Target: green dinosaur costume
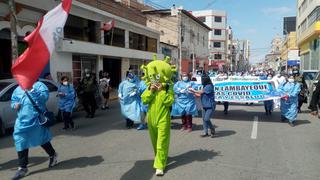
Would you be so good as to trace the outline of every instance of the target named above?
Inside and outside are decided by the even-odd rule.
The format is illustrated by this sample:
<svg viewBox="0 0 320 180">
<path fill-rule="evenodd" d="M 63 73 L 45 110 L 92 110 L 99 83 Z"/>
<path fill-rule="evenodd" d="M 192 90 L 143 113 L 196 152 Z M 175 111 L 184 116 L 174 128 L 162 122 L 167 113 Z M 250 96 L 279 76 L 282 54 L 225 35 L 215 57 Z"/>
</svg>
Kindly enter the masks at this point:
<svg viewBox="0 0 320 180">
<path fill-rule="evenodd" d="M 145 80 L 148 87 L 143 93 L 141 97 L 143 103 L 149 105 L 149 108 L 147 113 L 148 121 L 148 127 L 155 154 L 154 168 L 164 170 L 166 166 L 167 162 L 168 153 L 170 140 L 170 107 L 174 101 L 174 97 L 172 77 L 174 71 L 176 71 L 174 67 L 169 64 L 169 56 L 164 60 L 157 60 L 155 55 L 154 60 L 147 65 L 140 67 L 144 70 L 145 76 L 141 78 Z M 161 90 L 152 91 L 149 87 L 153 84 L 158 84 L 156 83 L 161 83 L 163 87 Z"/>
</svg>

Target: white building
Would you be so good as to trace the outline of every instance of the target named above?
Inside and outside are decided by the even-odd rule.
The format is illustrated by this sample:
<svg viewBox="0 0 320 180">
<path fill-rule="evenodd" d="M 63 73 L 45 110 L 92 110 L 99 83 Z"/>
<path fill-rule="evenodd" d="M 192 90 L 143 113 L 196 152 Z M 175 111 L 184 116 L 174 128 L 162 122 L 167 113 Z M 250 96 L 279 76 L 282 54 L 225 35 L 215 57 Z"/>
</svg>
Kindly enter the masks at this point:
<svg viewBox="0 0 320 180">
<path fill-rule="evenodd" d="M 212 64 L 211 69 L 217 69 L 217 68 L 221 69 L 221 66 L 224 66 L 226 70 L 227 69 L 228 55 L 228 47 L 227 19 L 227 15 L 225 11 L 217 10 L 204 10 L 200 11 L 193 11 L 192 14 L 212 29 L 209 33 L 209 48 L 210 56 L 213 62 L 210 64 Z"/>
<path fill-rule="evenodd" d="M 249 67 L 250 51 L 250 41 L 248 40 L 233 40 L 232 47 L 232 52 L 235 65 L 234 69 L 232 70 L 237 71 L 247 71 Z"/>
<path fill-rule="evenodd" d="M 211 30 L 208 26 L 199 20 L 186 10 L 171 8 L 173 9 L 149 10 L 143 11 L 147 16 L 147 26 L 156 30 L 160 30 L 160 42 L 164 44 L 170 45 L 174 47 L 178 47 L 179 52 L 181 49 L 181 56 L 176 64 L 181 72 L 191 72 L 199 68 L 208 69 L 206 61 L 207 61 L 209 53 L 208 52 L 208 32 Z M 180 58 L 182 59 L 180 64 Z"/>
<path fill-rule="evenodd" d="M 143 14 L 120 5 L 112 0 L 104 1 L 99 4 L 81 0 L 76 1 L 74 0 L 72 6 L 68 20 L 64 29 L 64 37 L 60 37 L 60 41 L 56 45 L 56 50 L 52 55 L 48 69 L 54 80 L 58 80 L 58 77 L 62 74 L 66 74 L 72 77 L 75 83 L 82 77 L 82 73 L 85 68 L 91 69 L 93 73 L 98 73 L 101 69 L 110 73 L 113 86 L 118 86 L 119 82 L 125 77 L 126 73 L 130 67 L 138 73 L 140 66 L 147 61 L 152 59 L 153 54 L 157 54 L 159 58 L 163 58 L 163 54 L 159 54 L 160 50 L 159 42 L 160 38 L 159 31 L 146 27 L 146 18 Z M 17 6 L 17 12 L 18 22 L 17 27 L 20 40 L 24 37 L 26 33 L 31 31 L 36 27 L 36 23 L 45 12 L 55 7 L 60 1 L 44 0 L 16 0 Z M 115 20 L 115 28 L 108 32 L 101 30 L 103 24 L 111 20 Z M 0 34 L 6 34 L 2 32 L 10 31 L 10 23 L 4 20 L 0 22 Z M 7 4 L 0 2 L 0 17 L 6 17 L 9 13 Z M 5 42 L 10 46 L 4 36 L 0 36 L 0 43 Z M 11 61 L 0 56 L 0 61 Z M 110 8 L 111 4 L 115 9 L 114 9 Z"/>
</svg>

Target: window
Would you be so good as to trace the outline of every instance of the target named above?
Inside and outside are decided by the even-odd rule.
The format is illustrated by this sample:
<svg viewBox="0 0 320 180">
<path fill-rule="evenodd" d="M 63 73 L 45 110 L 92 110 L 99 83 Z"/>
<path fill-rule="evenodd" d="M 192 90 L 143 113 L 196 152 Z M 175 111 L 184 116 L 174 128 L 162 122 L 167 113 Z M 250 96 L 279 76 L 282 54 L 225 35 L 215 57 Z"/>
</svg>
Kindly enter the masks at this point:
<svg viewBox="0 0 320 180">
<path fill-rule="evenodd" d="M 13 92 L 17 87 L 19 85 L 15 85 L 9 89 L 5 94 L 4 93 L 2 97 L 1 95 L 0 101 L 3 102 L 10 101 L 11 99 L 11 95 L 12 97 Z"/>
<path fill-rule="evenodd" d="M 115 28 L 112 30 L 103 32 L 105 33 L 104 36 L 104 44 L 109 45 L 120 47 L 125 47 L 125 30 L 117 28 Z"/>
<path fill-rule="evenodd" d="M 215 16 L 214 20 L 215 18 L 215 22 L 222 22 L 222 17 L 220 16 Z"/>
<path fill-rule="evenodd" d="M 84 41 L 91 42 L 96 42 L 97 29 L 96 28 L 96 22 L 94 21 L 71 15 L 69 15 L 65 26 L 64 29 L 64 37 L 67 38 Z"/>
<path fill-rule="evenodd" d="M 221 46 L 221 42 L 214 42 L 214 47 L 216 48 L 220 48 Z"/>
<path fill-rule="evenodd" d="M 47 81 L 42 81 L 42 83 L 44 83 L 47 87 L 49 90 L 49 92 L 54 92 L 58 90 L 58 88 L 53 84 Z"/>
<path fill-rule="evenodd" d="M 220 54 L 214 54 L 214 59 L 217 60 L 221 60 L 222 59 L 222 55 Z"/>
<path fill-rule="evenodd" d="M 196 18 L 198 19 L 202 22 L 206 22 L 206 17 L 204 16 Z"/>
<path fill-rule="evenodd" d="M 147 37 L 147 51 L 151 52 L 155 52 L 156 54 L 157 50 L 157 39 Z"/>
<path fill-rule="evenodd" d="M 132 49 L 140 50 L 145 51 L 146 49 L 146 37 L 142 35 L 136 33 L 130 32 L 129 35 L 129 48 Z"/>
<path fill-rule="evenodd" d="M 221 35 L 222 32 L 221 29 L 215 29 L 214 32 L 215 35 Z"/>
<path fill-rule="evenodd" d="M 312 13 L 308 16 L 308 26 L 310 26 L 314 24 L 314 23 L 320 19 L 320 6 L 318 6 L 318 7 L 314 9 Z"/>
</svg>

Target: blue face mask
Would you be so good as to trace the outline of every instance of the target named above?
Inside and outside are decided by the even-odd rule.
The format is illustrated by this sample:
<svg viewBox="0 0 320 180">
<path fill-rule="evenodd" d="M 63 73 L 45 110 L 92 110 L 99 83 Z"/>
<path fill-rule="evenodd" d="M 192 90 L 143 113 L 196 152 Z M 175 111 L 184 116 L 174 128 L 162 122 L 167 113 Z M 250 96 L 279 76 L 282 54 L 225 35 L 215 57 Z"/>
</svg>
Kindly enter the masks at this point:
<svg viewBox="0 0 320 180">
<path fill-rule="evenodd" d="M 185 83 L 186 82 L 189 80 L 188 77 L 182 77 L 182 79 Z"/>
</svg>

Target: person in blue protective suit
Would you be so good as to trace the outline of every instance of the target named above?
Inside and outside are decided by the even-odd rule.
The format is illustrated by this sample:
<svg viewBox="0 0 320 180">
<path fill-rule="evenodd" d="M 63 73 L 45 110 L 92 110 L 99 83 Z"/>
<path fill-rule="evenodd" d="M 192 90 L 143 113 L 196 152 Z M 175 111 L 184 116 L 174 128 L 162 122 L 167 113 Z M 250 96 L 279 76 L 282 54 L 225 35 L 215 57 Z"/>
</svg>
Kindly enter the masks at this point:
<svg viewBox="0 0 320 180">
<path fill-rule="evenodd" d="M 182 80 L 175 83 L 174 87 L 173 87 L 175 95 L 175 100 L 173 105 L 172 108 L 171 116 L 178 116 L 182 118 L 182 126 L 181 130 L 186 130 L 189 132 L 193 131 L 192 130 L 192 116 L 196 116 L 198 113 L 195 96 L 194 93 L 189 90 L 191 88 L 196 89 L 197 84 L 196 86 L 195 82 L 189 80 L 189 77 L 187 73 L 182 73 L 181 78 Z"/>
<path fill-rule="evenodd" d="M 118 91 L 118 96 L 120 100 L 121 110 L 122 114 L 126 119 L 126 125 L 128 129 L 134 128 L 133 127 L 135 122 L 140 124 L 141 120 L 141 109 L 139 89 L 139 84 L 138 80 L 133 73 L 129 72 L 126 79 L 120 83 Z"/>
<path fill-rule="evenodd" d="M 291 126 L 294 127 L 298 112 L 297 105 L 298 107 L 298 95 L 300 91 L 300 84 L 296 82 L 293 76 L 289 76 L 289 77 L 284 83 L 279 86 L 278 91 L 279 91 L 281 96 L 282 96 L 280 105 L 281 115 L 281 121 L 283 122 L 288 119 L 290 127 Z"/>
<path fill-rule="evenodd" d="M 75 107 L 75 100 L 76 96 L 75 95 L 75 91 L 72 85 L 70 84 L 69 83 L 69 79 L 67 76 L 63 76 L 61 79 L 61 84 L 58 89 L 59 103 L 58 101 L 59 109 L 61 112 L 63 119 L 64 123 L 64 127 L 63 130 L 66 130 L 70 128 L 73 130 L 75 129 L 74 123 L 71 116 L 72 116 L 72 112 L 74 107 Z"/>
<path fill-rule="evenodd" d="M 141 109 L 141 122 L 137 128 L 137 130 L 141 130 L 146 129 L 147 125 L 146 124 L 146 120 L 147 116 L 146 116 L 148 109 L 148 105 L 143 104 L 142 99 L 141 101 L 141 96 L 143 93 L 147 88 L 147 86 L 144 80 L 141 80 L 139 83 L 139 96 L 140 100 L 139 98 Z M 144 76 L 144 75 L 145 74 L 141 75 Z"/>
<path fill-rule="evenodd" d="M 52 138 L 51 134 L 48 128 L 40 125 L 39 122 L 39 114 L 31 102 L 26 94 L 25 89 L 24 91 L 19 85 L 14 91 L 12 95 L 11 102 L 11 108 L 17 112 L 17 118 L 15 122 L 13 137 L 15 143 L 15 147 L 18 155 L 18 160 L 19 168 L 15 175 L 12 179 L 19 179 L 26 176 L 28 171 L 27 167 L 28 163 L 28 156 L 29 148 L 40 146 L 44 149 L 49 156 L 49 168 L 55 166 L 57 163 L 57 154 L 50 142 Z M 27 90 L 34 102 L 38 105 L 40 109 L 44 111 L 46 108 L 46 102 L 49 96 L 49 91 L 47 87 L 42 83 L 38 81 L 33 86 L 31 90 Z"/>
</svg>

